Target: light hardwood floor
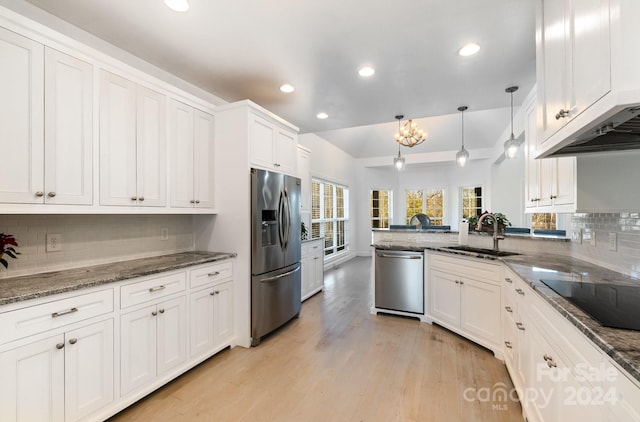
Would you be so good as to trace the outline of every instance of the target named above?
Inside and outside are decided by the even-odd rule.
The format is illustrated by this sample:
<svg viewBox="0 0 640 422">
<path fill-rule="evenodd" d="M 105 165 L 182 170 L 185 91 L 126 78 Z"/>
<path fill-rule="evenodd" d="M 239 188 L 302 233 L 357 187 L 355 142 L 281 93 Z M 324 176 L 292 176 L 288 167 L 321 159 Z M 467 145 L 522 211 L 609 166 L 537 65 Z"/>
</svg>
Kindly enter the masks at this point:
<svg viewBox="0 0 640 422">
<path fill-rule="evenodd" d="M 465 400 L 465 396 L 472 398 L 504 388 L 509 392 L 513 387 L 504 365 L 486 350 L 438 326 L 400 317 L 370 314 L 370 258 L 357 258 L 325 274 L 325 291 L 303 302 L 300 317 L 265 339 L 258 347 L 249 349 L 238 347 L 220 353 L 114 417 L 113 421 L 445 421 L 522 421 L 520 403 L 512 401 Z"/>
</svg>

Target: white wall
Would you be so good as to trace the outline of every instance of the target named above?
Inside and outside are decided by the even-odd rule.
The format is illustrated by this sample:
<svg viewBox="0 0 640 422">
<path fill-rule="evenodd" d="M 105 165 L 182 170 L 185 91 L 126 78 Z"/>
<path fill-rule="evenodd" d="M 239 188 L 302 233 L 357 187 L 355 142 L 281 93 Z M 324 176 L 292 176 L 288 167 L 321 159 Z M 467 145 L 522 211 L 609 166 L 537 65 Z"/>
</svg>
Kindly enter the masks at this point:
<svg viewBox="0 0 640 422">
<path fill-rule="evenodd" d="M 357 193 L 361 190 L 357 182 L 357 173 L 356 171 L 357 161 L 351 156 L 327 141 L 315 134 L 304 134 L 299 136 L 298 143 L 311 150 L 311 176 L 319 178 L 344 185 L 349 188 L 349 208 L 350 222 L 348 232 L 348 237 L 350 244 L 349 252 L 345 259 L 349 259 L 353 257 L 357 250 L 357 222 L 361 212 L 368 213 L 368 203 L 361 204 L 357 199 Z M 325 265 L 337 262 L 329 259 L 325 261 Z M 305 224 L 308 223 L 308 214 L 302 218 L 306 219 Z M 343 261 L 342 257 L 337 261 Z"/>
<path fill-rule="evenodd" d="M 524 147 L 520 146 L 518 157 L 511 159 L 506 159 L 499 164 L 491 166 L 491 185 L 492 189 L 491 202 L 492 207 L 491 211 L 500 212 L 506 215 L 514 227 L 530 227 L 530 218 L 524 214 L 524 210 L 525 164 L 523 148 Z"/>
</svg>

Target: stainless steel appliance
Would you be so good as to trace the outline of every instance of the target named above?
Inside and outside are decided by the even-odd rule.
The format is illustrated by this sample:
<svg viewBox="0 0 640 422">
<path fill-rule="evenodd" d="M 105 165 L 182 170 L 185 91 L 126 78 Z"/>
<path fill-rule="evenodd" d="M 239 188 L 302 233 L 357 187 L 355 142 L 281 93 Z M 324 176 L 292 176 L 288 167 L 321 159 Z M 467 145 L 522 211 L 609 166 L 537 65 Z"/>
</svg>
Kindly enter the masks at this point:
<svg viewBox="0 0 640 422">
<path fill-rule="evenodd" d="M 375 308 L 384 309 L 420 314 L 424 314 L 424 273 L 423 256 L 422 252 L 388 250 L 376 249 L 375 266 Z"/>
<path fill-rule="evenodd" d="M 258 169 L 251 169 L 252 200 L 252 238 L 251 331 L 252 345 L 257 346 L 263 336 L 271 332 L 299 314 L 301 306 L 301 285 L 300 262 L 301 258 L 300 221 L 300 179 L 282 174 Z"/>
</svg>

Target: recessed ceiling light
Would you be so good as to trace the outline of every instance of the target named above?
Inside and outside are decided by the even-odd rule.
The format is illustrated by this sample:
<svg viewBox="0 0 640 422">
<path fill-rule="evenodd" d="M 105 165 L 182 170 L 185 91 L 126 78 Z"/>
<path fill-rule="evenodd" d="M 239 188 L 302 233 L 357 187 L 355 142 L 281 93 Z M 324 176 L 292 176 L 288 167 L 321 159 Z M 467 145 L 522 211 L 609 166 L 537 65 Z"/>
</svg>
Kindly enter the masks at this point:
<svg viewBox="0 0 640 422">
<path fill-rule="evenodd" d="M 369 66 L 365 66 L 361 68 L 360 68 L 358 72 L 360 76 L 365 77 L 369 77 L 374 75 L 375 74 L 375 70 L 373 67 Z"/>
<path fill-rule="evenodd" d="M 164 0 L 165 5 L 171 9 L 178 12 L 186 12 L 190 7 L 188 0 Z"/>
<path fill-rule="evenodd" d="M 458 54 L 462 56 L 470 56 L 475 54 L 480 50 L 480 46 L 476 43 L 468 43 L 459 49 Z"/>
<path fill-rule="evenodd" d="M 327 119 L 329 117 L 327 113 L 323 112 L 321 112 L 317 114 L 317 118 L 320 119 Z"/>
<path fill-rule="evenodd" d="M 290 84 L 284 84 L 280 87 L 280 91 L 284 93 L 291 93 L 295 91 L 295 87 Z"/>
</svg>

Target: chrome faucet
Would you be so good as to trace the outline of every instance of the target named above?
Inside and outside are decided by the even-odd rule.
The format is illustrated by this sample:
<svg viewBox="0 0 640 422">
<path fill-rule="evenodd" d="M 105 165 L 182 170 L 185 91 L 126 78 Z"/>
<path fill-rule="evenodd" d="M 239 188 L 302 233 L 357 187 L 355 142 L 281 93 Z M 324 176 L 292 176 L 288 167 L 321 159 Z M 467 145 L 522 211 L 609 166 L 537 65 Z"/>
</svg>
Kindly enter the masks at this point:
<svg viewBox="0 0 640 422">
<path fill-rule="evenodd" d="M 498 252 L 499 248 L 499 240 L 504 239 L 504 236 L 498 235 L 499 231 L 498 222 L 492 213 L 485 213 L 480 216 L 478 220 L 476 230 L 481 231 L 482 229 L 482 223 L 484 219 L 490 216 L 493 220 L 493 225 L 494 229 L 493 236 L 493 250 Z"/>
</svg>

